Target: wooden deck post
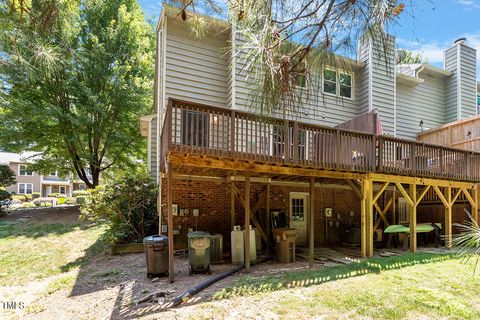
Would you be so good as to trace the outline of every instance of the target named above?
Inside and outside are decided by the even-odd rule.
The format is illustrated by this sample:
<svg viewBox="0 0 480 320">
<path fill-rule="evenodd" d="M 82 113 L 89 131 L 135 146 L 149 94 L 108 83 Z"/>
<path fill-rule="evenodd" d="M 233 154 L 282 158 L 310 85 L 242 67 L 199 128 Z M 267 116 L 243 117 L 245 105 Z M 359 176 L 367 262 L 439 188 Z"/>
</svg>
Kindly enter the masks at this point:
<svg viewBox="0 0 480 320">
<path fill-rule="evenodd" d="M 366 220 L 367 212 L 367 200 L 366 202 L 367 196 L 367 181 L 368 180 L 364 179 L 361 182 L 361 196 L 362 194 L 361 203 L 361 253 L 362 257 L 367 257 L 367 218 Z"/>
<path fill-rule="evenodd" d="M 472 217 L 474 220 L 474 221 L 478 223 L 478 211 L 480 203 L 479 202 L 479 184 L 476 184 L 473 190 L 473 195 L 474 205 L 472 205 Z"/>
<path fill-rule="evenodd" d="M 410 206 L 410 236 L 410 251 L 414 253 L 416 252 L 417 248 L 417 233 L 416 229 L 417 223 L 417 212 L 416 214 L 417 206 L 417 195 L 416 184 L 411 184 L 410 187 L 410 195 L 412 204 Z"/>
<path fill-rule="evenodd" d="M 172 284 L 174 281 L 174 244 L 173 223 L 173 215 L 172 206 L 173 200 L 172 198 L 173 194 L 172 190 L 173 180 L 173 168 L 171 164 L 167 163 L 166 167 L 167 173 L 167 226 L 168 246 L 169 268 L 169 280 Z"/>
<path fill-rule="evenodd" d="M 266 187 L 266 205 L 265 203 L 266 209 L 266 234 L 269 240 L 271 239 L 271 222 L 270 203 L 270 199 L 271 187 L 269 182 Z M 270 248 L 269 244 L 267 242 L 267 247 Z"/>
<path fill-rule="evenodd" d="M 235 204 L 235 199 L 236 197 L 234 189 L 234 182 L 231 182 L 230 186 L 231 200 L 231 204 L 230 208 L 231 214 L 231 230 L 233 230 L 236 221 Z"/>
<path fill-rule="evenodd" d="M 367 211 L 366 209 L 367 235 L 367 256 L 372 258 L 374 250 L 374 243 L 373 238 L 374 234 L 373 225 L 374 213 L 373 198 L 373 181 L 369 177 L 367 181 L 366 205 Z"/>
<path fill-rule="evenodd" d="M 311 268 L 313 267 L 314 259 L 314 214 L 315 210 L 314 206 L 315 198 L 315 181 L 314 177 L 310 177 L 310 189 L 309 206 L 310 212 L 308 221 L 309 223 L 309 267 Z"/>
<path fill-rule="evenodd" d="M 245 179 L 245 215 L 244 238 L 244 242 L 245 264 L 245 268 L 247 273 L 250 273 L 250 257 L 251 259 L 250 252 L 250 216 L 249 212 L 250 208 L 250 176 L 246 174 Z"/>
<path fill-rule="evenodd" d="M 453 208 L 452 200 L 452 196 L 451 187 L 449 186 L 450 187 L 446 187 L 446 199 L 448 206 L 446 206 L 445 211 L 445 223 L 444 227 L 445 233 L 445 246 L 447 249 L 451 249 L 452 239 L 452 206 Z"/>
</svg>

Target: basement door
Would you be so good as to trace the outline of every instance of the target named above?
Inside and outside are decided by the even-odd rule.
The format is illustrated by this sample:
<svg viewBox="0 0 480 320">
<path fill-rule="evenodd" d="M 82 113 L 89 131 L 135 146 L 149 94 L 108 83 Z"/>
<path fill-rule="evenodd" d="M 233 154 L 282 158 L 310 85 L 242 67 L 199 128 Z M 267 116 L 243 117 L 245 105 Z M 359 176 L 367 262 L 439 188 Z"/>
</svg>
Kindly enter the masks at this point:
<svg viewBox="0 0 480 320">
<path fill-rule="evenodd" d="M 297 231 L 296 245 L 306 245 L 308 237 L 307 225 L 308 203 L 308 199 L 309 193 L 290 192 L 290 227 L 296 229 Z"/>
</svg>

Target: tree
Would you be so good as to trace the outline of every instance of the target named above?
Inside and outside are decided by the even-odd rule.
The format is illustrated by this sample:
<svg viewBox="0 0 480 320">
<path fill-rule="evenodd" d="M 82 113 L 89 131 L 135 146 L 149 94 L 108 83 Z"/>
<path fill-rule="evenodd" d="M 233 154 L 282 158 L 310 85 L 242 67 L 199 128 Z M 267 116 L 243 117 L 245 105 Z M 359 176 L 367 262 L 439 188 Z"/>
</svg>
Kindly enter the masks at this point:
<svg viewBox="0 0 480 320">
<path fill-rule="evenodd" d="M 245 68 L 253 83 L 259 84 L 254 91 L 258 96 L 254 104 L 264 113 L 294 108 L 308 95 L 308 85 L 306 90 L 298 90 L 299 79 L 305 79 L 306 83 L 311 83 L 310 78 L 313 69 L 327 62 L 331 65 L 335 60 L 333 56 L 336 52 L 349 56 L 356 50 L 358 40 L 365 35 L 382 42 L 387 39 L 385 30 L 396 21 L 405 8 L 405 4 L 394 0 L 302 0 L 298 1 L 286 0 L 228 0 L 228 18 L 236 27 L 236 35 L 244 40 L 239 49 L 244 52 L 249 62 Z M 216 5 L 216 0 L 172 0 L 173 4 L 179 6 L 183 20 L 201 21 L 200 13 L 208 8 L 222 15 L 222 8 Z M 202 23 L 192 23 L 193 26 L 202 26 Z M 187 9 L 194 13 L 187 13 Z"/>
<path fill-rule="evenodd" d="M 139 132 L 139 117 L 147 113 L 151 107 L 154 57 L 153 26 L 146 22 L 142 11 L 135 0 L 64 0 L 30 1 L 0 0 L 0 27 L 3 31 L 0 40 L 0 103 L 3 115 L 0 120 L 1 140 L 4 148 L 14 150 L 30 150 L 42 152 L 42 159 L 35 164 L 35 170 L 40 171 L 56 166 L 64 175 L 72 171 L 91 188 L 98 186 L 101 172 L 113 167 L 123 168 L 135 165 L 135 159 L 145 150 L 145 143 Z"/>
<path fill-rule="evenodd" d="M 0 165 L 0 216 L 4 215 L 4 207 L 8 206 L 11 199 L 11 197 L 10 193 L 5 190 L 1 189 L 3 188 L 16 183 L 15 175 L 15 171 L 11 170 L 9 166 L 5 165 Z"/>
<path fill-rule="evenodd" d="M 397 55 L 398 55 L 397 59 L 397 63 L 400 64 L 414 64 L 425 63 L 428 61 L 427 60 L 423 58 L 423 56 L 419 53 L 416 54 L 411 51 L 403 49 L 397 51 Z"/>
<path fill-rule="evenodd" d="M 8 165 L 0 165 L 0 188 L 5 187 L 12 185 L 16 183 L 15 173 L 13 170 L 12 171 Z"/>
</svg>

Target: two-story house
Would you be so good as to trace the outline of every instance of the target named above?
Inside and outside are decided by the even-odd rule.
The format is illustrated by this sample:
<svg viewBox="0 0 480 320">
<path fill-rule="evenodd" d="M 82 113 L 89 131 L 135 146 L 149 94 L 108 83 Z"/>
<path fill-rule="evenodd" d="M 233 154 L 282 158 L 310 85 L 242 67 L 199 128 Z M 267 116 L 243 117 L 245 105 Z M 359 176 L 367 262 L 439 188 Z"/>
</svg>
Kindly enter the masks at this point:
<svg viewBox="0 0 480 320">
<path fill-rule="evenodd" d="M 49 194 L 54 193 L 62 194 L 67 196 L 71 196 L 72 192 L 76 190 L 85 190 L 86 186 L 84 182 L 79 180 L 74 180 L 69 177 L 60 177 L 57 171 L 53 171 L 49 174 L 40 174 L 29 169 L 30 166 L 35 157 L 35 153 L 23 153 L 21 154 L 5 152 L 0 152 L 0 164 L 5 164 L 9 166 L 12 171 L 16 173 L 16 184 L 6 187 L 6 190 L 12 194 L 31 194 L 35 192 L 39 192 L 41 196 L 45 197 Z"/>
<path fill-rule="evenodd" d="M 203 37 L 197 37 L 175 8 L 164 6 L 157 27 L 157 45 L 155 75 L 154 113 L 141 119 L 141 131 L 148 139 L 148 164 L 151 175 L 161 186 L 160 207 L 161 232 L 169 232 L 170 276 L 173 281 L 173 249 L 185 245 L 187 231 L 194 229 L 221 233 L 228 244 L 233 225 L 253 225 L 267 247 L 272 245 L 271 229 L 276 226 L 276 218 L 283 212 L 288 225 L 297 230 L 297 245 L 309 245 L 309 260 L 313 262 L 314 246 L 335 246 L 347 242 L 359 244 L 362 256 L 372 256 L 376 240 L 382 240 L 382 230 L 393 224 L 405 223 L 409 225 L 410 250 L 416 251 L 417 224 L 439 222 L 443 227 L 448 241 L 452 238 L 452 221 L 461 221 L 465 218 L 461 206 L 468 206 L 477 219 L 478 183 L 480 179 L 480 154 L 418 143 L 413 140 L 423 126 L 431 128 L 455 120 L 476 115 L 476 51 L 461 39 L 445 50 L 445 67 L 440 68 L 427 64 L 396 65 L 395 37 L 387 35 L 385 44 L 367 37 L 360 41 L 357 60 L 338 56 L 313 71 L 316 75 L 313 89 L 303 103 L 285 115 L 259 116 L 254 105 L 255 88 L 244 66 L 250 62 L 243 46 L 244 41 L 229 22 L 205 16 L 206 28 Z M 428 206 L 429 201 L 440 203 L 442 208 L 433 212 Z M 250 252 L 245 245 L 245 257 L 248 271 Z M 245 242 L 249 242 L 249 233 L 245 232 Z"/>
</svg>

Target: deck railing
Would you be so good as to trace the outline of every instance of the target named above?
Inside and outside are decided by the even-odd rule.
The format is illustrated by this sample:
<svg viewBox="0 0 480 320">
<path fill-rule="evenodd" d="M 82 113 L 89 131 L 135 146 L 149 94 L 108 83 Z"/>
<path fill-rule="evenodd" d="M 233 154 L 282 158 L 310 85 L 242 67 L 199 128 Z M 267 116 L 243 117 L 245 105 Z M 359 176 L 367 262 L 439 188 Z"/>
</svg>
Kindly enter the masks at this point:
<svg viewBox="0 0 480 320">
<path fill-rule="evenodd" d="M 385 136 L 376 136 L 372 134 L 284 120 L 223 108 L 212 107 L 174 100 L 170 100 L 166 112 L 166 116 L 162 131 L 162 158 L 169 150 L 191 154 L 198 154 L 252 161 L 346 171 L 392 173 L 423 177 L 434 177 L 468 181 L 480 181 L 480 153 L 421 143 L 414 141 Z"/>
</svg>

